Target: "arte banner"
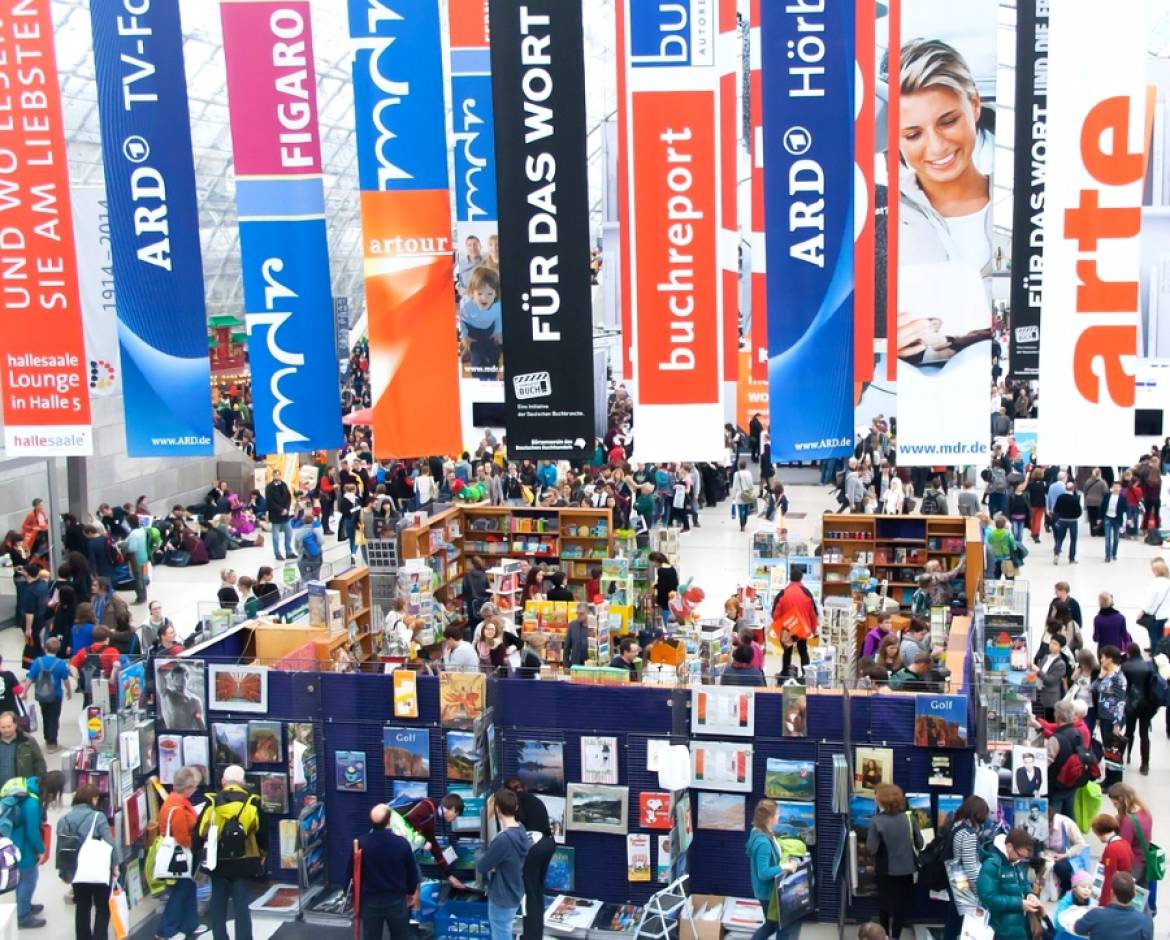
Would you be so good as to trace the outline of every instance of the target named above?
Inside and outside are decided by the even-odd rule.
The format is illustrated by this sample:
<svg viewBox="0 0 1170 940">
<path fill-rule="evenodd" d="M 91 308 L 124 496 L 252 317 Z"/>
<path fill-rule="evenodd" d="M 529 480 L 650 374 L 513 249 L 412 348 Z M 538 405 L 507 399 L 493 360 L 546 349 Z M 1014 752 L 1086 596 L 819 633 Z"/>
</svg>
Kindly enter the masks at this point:
<svg viewBox="0 0 1170 940">
<path fill-rule="evenodd" d="M 507 448 L 510 458 L 580 458 L 593 450 L 594 429 L 591 284 L 582 15 L 581 0 L 490 0 L 491 59 L 500 226 L 500 264 L 504 332 L 508 339 L 505 376 Z"/>
<path fill-rule="evenodd" d="M 1009 375 L 1015 379 L 1035 379 L 1039 374 L 1041 309 L 1044 288 L 1045 178 L 1049 145 L 1047 131 L 1048 50 L 1049 46 L 1049 0 L 1017 0 L 1015 66 L 1015 88 L 1014 179 L 1012 237 L 1012 260 L 1009 329 Z"/>
<path fill-rule="evenodd" d="M 0 96 L 5 118 L 0 123 L 0 283 L 4 321 L 0 332 L 5 456 L 71 456 L 91 454 L 93 444 L 87 381 L 87 361 L 82 327 L 65 138 L 56 65 L 50 0 L 3 0 L 0 7 Z"/>
<path fill-rule="evenodd" d="M 768 381 L 768 315 L 765 219 L 765 151 L 763 139 L 763 92 L 761 34 L 761 0 L 751 0 L 749 12 L 749 111 L 751 175 L 751 212 L 749 241 L 751 261 L 750 283 L 751 319 L 749 337 L 751 380 L 756 381 Z"/>
<path fill-rule="evenodd" d="M 487 398 L 479 396 L 478 384 L 484 382 L 503 382 L 503 342 L 500 294 L 498 216 L 488 20 L 488 0 L 449 0 L 449 37 L 451 52 L 451 94 L 454 150 L 457 286 L 460 295 L 459 308 L 460 361 L 462 378 L 478 380 L 464 386 L 464 394 L 470 394 L 477 400 L 499 401 L 498 389 L 493 387 Z"/>
<path fill-rule="evenodd" d="M 451 288 L 453 274 L 444 85 L 438 0 L 402 4 L 392 16 L 380 0 L 349 0 L 349 30 L 357 49 L 353 70 L 365 277 L 369 329 L 374 453 L 381 458 L 459 453 L 463 448 L 460 420 L 457 331 Z"/>
<path fill-rule="evenodd" d="M 767 238 L 769 386 L 771 404 L 771 451 L 774 462 L 821 459 L 852 453 L 853 444 L 853 310 L 854 200 L 853 95 L 855 79 L 853 2 L 764 3 L 760 49 L 767 64 L 763 71 L 763 133 Z M 815 387 L 815 394 L 804 394 L 799 407 L 778 408 L 783 403 Z"/>
<path fill-rule="evenodd" d="M 737 106 L 742 48 L 741 37 L 736 14 L 736 0 L 718 0 L 719 30 L 716 52 L 719 81 L 720 226 L 718 246 L 721 275 L 722 309 L 722 331 L 724 399 L 734 399 L 739 362 L 740 315 L 739 306 L 739 275 L 738 180 L 739 110 Z"/>
<path fill-rule="evenodd" d="M 310 12 L 308 0 L 224 0 L 220 5 L 233 151 L 257 453 L 276 454 L 335 448 L 341 443 L 339 375 L 326 230 Z"/>
<path fill-rule="evenodd" d="M 1082 0 L 1064 0 L 1051 6 L 1049 39 L 1048 150 L 1061 157 L 1050 162 L 1046 173 L 1043 299 L 1041 313 L 1040 381 L 1045 401 L 1056 405 L 1039 409 L 1039 448 L 1046 463 L 1089 465 L 1109 463 L 1120 453 L 1133 453 L 1135 433 L 1136 361 L 1139 351 L 1139 289 L 1143 188 L 1145 174 L 1147 27 L 1143 4 L 1134 4 L 1130 15 L 1100 16 L 1100 8 Z"/>
<path fill-rule="evenodd" d="M 198 214 L 180 15 L 177 3 L 135 4 L 120 0 L 91 0 L 90 8 L 117 317 L 127 449 L 130 457 L 207 456 L 214 453 L 209 395 L 211 377 Z"/>
<path fill-rule="evenodd" d="M 629 240 L 635 383 L 635 437 L 640 461 L 714 461 L 724 453 L 723 351 L 722 189 L 719 102 L 721 83 L 716 56 L 716 24 L 707 0 L 692 0 L 669 14 L 651 3 L 619 2 L 616 14 L 624 18 L 625 46 L 618 51 L 626 95 L 618 110 L 629 143 L 623 237 Z"/>
<path fill-rule="evenodd" d="M 106 397 L 119 393 L 121 388 L 119 363 L 118 330 L 110 239 L 110 219 L 104 188 L 100 186 L 74 186 L 71 193 L 75 235 L 79 293 L 87 358 L 89 397 Z"/>
<path fill-rule="evenodd" d="M 897 260 L 896 311 L 898 455 L 899 465 L 980 464 L 988 460 L 990 439 L 987 393 L 991 378 L 991 277 L 1003 266 L 1007 244 L 997 244 L 992 223 L 992 182 L 998 10 L 996 0 L 975 0 L 958 8 L 925 0 L 900 0 L 900 49 L 891 57 L 889 120 L 895 120 L 900 161 L 897 200 L 889 195 L 889 247 Z"/>
</svg>

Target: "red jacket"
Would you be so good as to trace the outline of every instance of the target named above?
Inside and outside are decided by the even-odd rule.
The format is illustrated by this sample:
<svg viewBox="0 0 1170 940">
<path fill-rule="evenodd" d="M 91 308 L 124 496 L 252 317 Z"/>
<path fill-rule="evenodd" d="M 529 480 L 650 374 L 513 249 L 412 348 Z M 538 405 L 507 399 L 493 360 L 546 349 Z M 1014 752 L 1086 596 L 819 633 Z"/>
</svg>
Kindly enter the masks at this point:
<svg viewBox="0 0 1170 940">
<path fill-rule="evenodd" d="M 1056 731 L 1065 725 L 1058 722 L 1050 722 L 1043 719 L 1037 719 L 1037 722 L 1040 727 L 1043 737 L 1048 739 Z M 1086 749 L 1091 749 L 1092 735 L 1083 719 L 1077 719 L 1073 724 L 1081 734 Z"/>
<path fill-rule="evenodd" d="M 1102 863 L 1104 867 L 1104 880 L 1099 904 L 1102 908 L 1106 906 L 1112 901 L 1112 881 L 1113 875 L 1120 871 L 1133 872 L 1134 862 L 1133 850 L 1130 845 L 1118 835 L 1107 843 L 1102 854 Z"/>
<path fill-rule="evenodd" d="M 790 583 L 780 594 L 775 601 L 772 612 L 772 621 L 776 622 L 791 610 L 796 610 L 810 627 L 810 635 L 816 632 L 818 621 L 818 616 L 815 602 L 810 592 L 800 583 Z"/>
</svg>

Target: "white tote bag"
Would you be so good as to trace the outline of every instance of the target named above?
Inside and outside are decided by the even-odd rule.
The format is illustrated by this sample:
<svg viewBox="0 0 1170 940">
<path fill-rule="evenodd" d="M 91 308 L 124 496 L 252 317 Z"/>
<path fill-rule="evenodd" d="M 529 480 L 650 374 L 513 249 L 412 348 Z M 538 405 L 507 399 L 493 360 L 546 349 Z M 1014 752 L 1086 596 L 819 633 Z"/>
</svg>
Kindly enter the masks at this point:
<svg viewBox="0 0 1170 940">
<path fill-rule="evenodd" d="M 178 843 L 171 833 L 173 810 L 168 815 L 165 835 L 161 839 L 155 854 L 153 877 L 157 880 L 192 878 L 193 859 L 190 850 Z"/>
<path fill-rule="evenodd" d="M 72 883 L 91 884 L 109 884 L 111 873 L 111 863 L 113 847 L 103 839 L 94 837 L 98 815 L 95 810 L 88 835 L 78 851 L 76 870 Z"/>
</svg>

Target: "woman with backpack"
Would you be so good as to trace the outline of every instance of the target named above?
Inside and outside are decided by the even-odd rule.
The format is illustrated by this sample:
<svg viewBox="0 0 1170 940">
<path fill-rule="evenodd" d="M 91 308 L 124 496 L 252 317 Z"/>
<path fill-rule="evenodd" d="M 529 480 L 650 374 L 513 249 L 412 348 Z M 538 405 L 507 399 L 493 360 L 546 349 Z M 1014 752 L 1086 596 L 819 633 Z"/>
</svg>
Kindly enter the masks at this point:
<svg viewBox="0 0 1170 940">
<path fill-rule="evenodd" d="M 924 845 L 923 837 L 912 814 L 908 812 L 902 788 L 893 783 L 882 783 L 876 788 L 875 795 L 879 812 L 870 819 L 865 847 L 876 863 L 879 900 L 879 922 L 893 940 L 900 940 L 904 920 L 914 912 L 914 885 L 917 868 L 917 855 Z"/>
<path fill-rule="evenodd" d="M 57 637 L 50 637 L 45 644 L 45 653 L 33 661 L 28 672 L 30 683 L 26 692 L 26 697 L 31 693 L 40 707 L 43 723 L 43 731 L 48 753 L 54 753 L 59 750 L 58 739 L 59 724 L 63 697 L 71 698 L 68 662 L 58 656 L 62 641 Z"/>
<path fill-rule="evenodd" d="M 1151 915 L 1156 914 L 1157 880 L 1150 877 L 1151 872 L 1147 871 L 1147 849 L 1153 842 L 1153 821 L 1151 812 L 1129 784 L 1118 783 L 1110 787 L 1107 793 L 1115 808 L 1119 825 L 1118 832 L 1122 840 L 1129 842 L 1134 858 L 1132 873 L 1139 884 L 1150 889 L 1148 905 Z"/>
<path fill-rule="evenodd" d="M 1120 668 L 1126 680 L 1125 709 L 1126 763 L 1132 756 L 1135 729 L 1141 738 L 1139 750 L 1141 761 L 1138 773 L 1144 776 L 1149 774 L 1150 743 L 1149 737 L 1151 721 L 1158 708 L 1154 691 L 1155 672 L 1153 663 L 1143 658 L 1139 645 L 1131 642 L 1125 649 L 1125 659 Z"/>
<path fill-rule="evenodd" d="M 951 858 L 959 863 L 970 885 L 972 896 L 980 872 L 979 852 L 980 834 L 990 815 L 989 807 L 982 797 L 973 795 L 967 797 L 955 812 L 951 821 Z M 967 914 L 978 913 L 979 905 L 964 897 L 957 897 L 948 883 L 948 892 L 951 896 L 951 903 L 947 908 L 944 925 L 943 940 L 956 940 L 960 936 L 963 919 Z"/>
<path fill-rule="evenodd" d="M 104 814 L 97 810 L 100 794 L 95 784 L 83 784 L 75 791 L 70 811 L 58 821 L 56 833 L 57 844 L 56 865 L 60 878 L 72 886 L 75 908 L 75 935 L 78 940 L 104 940 L 108 935 L 110 911 L 109 906 L 111 883 L 118 874 L 118 867 L 114 862 L 115 843 L 109 824 Z M 79 857 L 84 843 L 90 839 L 102 840 L 110 846 L 111 869 L 103 881 L 88 881 L 98 873 L 93 872 L 83 873 L 87 880 L 83 882 L 77 881 Z"/>
</svg>

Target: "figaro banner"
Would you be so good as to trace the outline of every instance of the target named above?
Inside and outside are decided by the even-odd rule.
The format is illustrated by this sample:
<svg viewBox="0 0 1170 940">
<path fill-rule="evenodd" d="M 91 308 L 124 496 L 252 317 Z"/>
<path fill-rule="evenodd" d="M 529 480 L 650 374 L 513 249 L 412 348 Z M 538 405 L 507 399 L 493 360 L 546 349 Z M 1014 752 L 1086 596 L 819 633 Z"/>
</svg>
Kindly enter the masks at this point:
<svg viewBox="0 0 1170 940">
<path fill-rule="evenodd" d="M 341 443 L 339 376 L 325 218 L 310 11 L 308 0 L 225 0 L 220 5 L 236 180 L 244 293 L 252 384 L 257 453 L 274 454 L 334 448 Z"/>
<path fill-rule="evenodd" d="M 1145 137 L 1147 132 L 1145 3 L 1124 4 L 1128 15 L 1100 16 L 1100 8 L 1084 0 L 1064 0 L 1050 7 L 1048 110 L 1048 152 L 1061 155 L 1047 167 L 1041 319 L 1040 381 L 1045 400 L 1059 402 L 1059 408 L 1039 408 L 1039 451 L 1045 463 L 1093 465 L 1111 462 L 1120 453 L 1132 452 L 1135 436 L 1136 362 L 1139 351 L 1139 297 L 1143 187 L 1146 172 Z"/>
<path fill-rule="evenodd" d="M 0 331 L 0 373 L 2 377 L 5 454 L 9 456 L 71 456 L 92 454 L 93 442 L 87 386 L 87 359 L 82 327 L 68 169 L 50 0 L 3 0 L 0 7 L 0 109 L 5 115 L 0 124 L 0 288 L 3 292 L 3 327 Z"/>
<path fill-rule="evenodd" d="M 500 221 L 500 266 L 504 332 L 508 339 L 505 366 L 507 451 L 512 458 L 580 458 L 593 451 L 594 433 L 592 326 L 582 11 L 580 0 L 490 0 L 491 59 Z"/>
<path fill-rule="evenodd" d="M 708 0 L 696 0 L 671 6 L 628 0 L 618 3 L 617 15 L 623 17 L 625 45 L 619 49 L 619 67 L 624 73 L 624 94 L 619 103 L 619 120 L 625 123 L 628 146 L 622 234 L 629 242 L 637 453 L 643 461 L 715 461 L 724 451 L 724 352 L 721 226 L 720 77 L 716 53 L 717 23 Z"/>
<path fill-rule="evenodd" d="M 851 453 L 853 444 L 854 97 L 854 0 L 804 0 L 793 3 L 762 3 L 763 105 L 769 368 L 772 460 L 783 461 L 830 458 Z M 785 401 L 804 392 L 800 407 L 782 407 Z"/>
<path fill-rule="evenodd" d="M 356 48 L 353 75 L 369 334 L 374 450 L 379 459 L 461 452 L 457 330 L 452 289 L 451 213 L 445 118 L 446 113 L 438 0 L 417 0 L 391 11 L 380 0 L 349 0 L 349 29 Z"/>
<path fill-rule="evenodd" d="M 214 453 L 209 393 L 211 379 L 198 214 L 179 6 L 177 0 L 138 4 L 117 0 L 91 0 L 90 5 L 108 216 L 110 251 L 115 290 L 127 447 L 131 457 L 206 456 Z"/>
</svg>

